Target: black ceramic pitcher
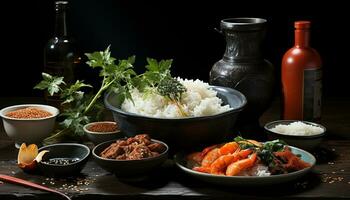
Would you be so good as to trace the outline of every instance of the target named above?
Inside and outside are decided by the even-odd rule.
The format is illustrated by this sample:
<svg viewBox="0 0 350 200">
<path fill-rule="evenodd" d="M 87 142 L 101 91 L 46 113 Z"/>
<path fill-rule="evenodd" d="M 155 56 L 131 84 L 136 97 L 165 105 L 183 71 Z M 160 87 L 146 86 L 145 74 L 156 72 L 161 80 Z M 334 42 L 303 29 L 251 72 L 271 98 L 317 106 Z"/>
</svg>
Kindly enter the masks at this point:
<svg viewBox="0 0 350 200">
<path fill-rule="evenodd" d="M 258 18 L 230 18 L 221 21 L 221 33 L 226 37 L 226 50 L 223 58 L 214 64 L 210 72 L 210 84 L 230 87 L 238 90 L 244 94 L 247 98 L 248 102 L 247 106 L 240 116 L 237 124 L 241 132 L 245 132 L 256 131 L 259 124 L 258 122 L 259 118 L 268 107 L 272 99 L 273 94 L 274 74 L 273 65 L 268 61 L 263 58 L 262 53 L 261 45 L 263 41 L 266 29 L 266 20 Z"/>
</svg>

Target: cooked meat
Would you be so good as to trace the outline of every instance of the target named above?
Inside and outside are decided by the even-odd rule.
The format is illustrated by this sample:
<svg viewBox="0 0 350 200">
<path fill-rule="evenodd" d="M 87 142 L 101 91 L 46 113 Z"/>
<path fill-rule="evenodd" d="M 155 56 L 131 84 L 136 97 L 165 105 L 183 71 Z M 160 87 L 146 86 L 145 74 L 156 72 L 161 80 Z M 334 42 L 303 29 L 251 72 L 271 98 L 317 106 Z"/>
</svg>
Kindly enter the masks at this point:
<svg viewBox="0 0 350 200">
<path fill-rule="evenodd" d="M 115 158 L 119 155 L 122 154 L 123 149 L 119 146 L 118 142 L 112 144 L 103 151 L 102 151 L 100 155 L 102 156 L 100 157 L 113 159 Z"/>
<path fill-rule="evenodd" d="M 116 160 L 126 160 L 127 157 L 125 153 L 116 157 Z"/>
<path fill-rule="evenodd" d="M 153 144 L 149 144 L 148 147 L 151 151 L 155 152 L 160 153 L 164 152 L 166 148 L 163 144 L 159 143 L 151 143 Z"/>
<path fill-rule="evenodd" d="M 158 156 L 158 155 L 166 150 L 166 148 L 163 144 L 152 142 L 151 138 L 146 134 L 142 134 L 126 139 L 118 140 L 114 143 L 113 143 L 103 151 L 100 155 L 101 157 L 106 158 L 120 160 L 136 160 L 153 157 Z"/>
<path fill-rule="evenodd" d="M 151 141 L 151 137 L 150 139 L 149 135 L 145 134 L 139 134 L 141 135 L 136 135 L 135 138 L 138 142 L 139 144 L 144 143 L 146 145 L 148 145 L 152 143 Z"/>
<path fill-rule="evenodd" d="M 139 144 L 143 144 L 142 143 L 146 145 L 149 145 L 151 142 L 151 138 L 146 134 L 139 134 L 141 135 L 137 135 L 134 137 L 128 138 L 127 141 L 128 144 L 135 143 L 135 142 Z"/>
<path fill-rule="evenodd" d="M 127 141 L 123 140 L 118 140 L 115 142 L 121 146 L 127 146 L 128 145 Z"/>
<path fill-rule="evenodd" d="M 153 157 L 153 154 L 152 153 L 147 146 L 141 145 L 137 145 L 139 146 L 136 146 L 132 152 L 127 156 L 127 160 L 137 160 L 145 158 Z"/>
<path fill-rule="evenodd" d="M 161 154 L 157 152 L 153 152 L 152 150 L 151 154 L 152 152 L 152 157 L 156 157 L 157 156 Z"/>
</svg>

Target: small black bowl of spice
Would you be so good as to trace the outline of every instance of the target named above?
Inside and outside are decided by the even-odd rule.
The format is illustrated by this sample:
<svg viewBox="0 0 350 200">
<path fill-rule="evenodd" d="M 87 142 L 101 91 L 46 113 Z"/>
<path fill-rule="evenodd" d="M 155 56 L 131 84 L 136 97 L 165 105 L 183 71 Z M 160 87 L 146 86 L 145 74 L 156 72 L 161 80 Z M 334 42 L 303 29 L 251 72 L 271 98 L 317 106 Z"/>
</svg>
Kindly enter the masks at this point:
<svg viewBox="0 0 350 200">
<path fill-rule="evenodd" d="M 65 176 L 78 175 L 83 168 L 87 162 L 91 151 L 87 146 L 81 144 L 75 143 L 59 143 L 45 146 L 39 149 L 39 151 L 45 150 L 49 151 L 43 156 L 42 161 L 37 164 L 42 173 L 48 176 Z"/>
<path fill-rule="evenodd" d="M 116 122 L 108 121 L 103 121 L 99 122 L 94 122 L 87 124 L 83 127 L 85 133 L 90 141 L 91 141 L 95 144 L 98 144 L 107 141 L 117 139 L 124 137 L 122 133 L 120 131 Z"/>
</svg>

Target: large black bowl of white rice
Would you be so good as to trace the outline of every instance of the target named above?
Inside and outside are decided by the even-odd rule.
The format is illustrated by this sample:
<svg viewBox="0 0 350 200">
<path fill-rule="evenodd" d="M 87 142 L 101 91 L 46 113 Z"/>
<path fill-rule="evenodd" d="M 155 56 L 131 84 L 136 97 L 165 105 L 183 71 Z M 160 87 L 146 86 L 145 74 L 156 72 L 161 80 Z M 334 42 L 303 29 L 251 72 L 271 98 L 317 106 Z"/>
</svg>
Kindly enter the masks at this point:
<svg viewBox="0 0 350 200">
<path fill-rule="evenodd" d="M 188 89 L 182 96 L 180 104 L 183 104 L 183 111 L 186 112 L 186 116 L 182 116 L 175 106 L 168 103 L 157 94 L 145 96 L 136 90 L 131 91 L 133 101 L 129 100 L 121 100 L 117 98 L 117 94 L 111 91 L 105 95 L 104 102 L 106 107 L 112 111 L 114 119 L 118 124 L 121 131 L 127 136 L 133 136 L 143 133 L 147 133 L 153 138 L 165 141 L 170 147 L 177 150 L 184 149 L 188 150 L 193 148 L 223 141 L 234 137 L 233 129 L 237 118 L 239 114 L 244 108 L 247 102 L 245 96 L 238 91 L 230 88 L 218 86 L 211 86 L 199 80 L 187 80 L 179 79 L 182 84 Z"/>
</svg>

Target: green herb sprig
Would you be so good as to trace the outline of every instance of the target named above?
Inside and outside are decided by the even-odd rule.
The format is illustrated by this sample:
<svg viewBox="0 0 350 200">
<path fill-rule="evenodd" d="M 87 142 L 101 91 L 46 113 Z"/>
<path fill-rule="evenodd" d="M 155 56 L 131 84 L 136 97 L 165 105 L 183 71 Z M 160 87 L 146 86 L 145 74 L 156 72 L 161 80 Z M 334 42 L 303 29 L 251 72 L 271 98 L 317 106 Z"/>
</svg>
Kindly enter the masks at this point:
<svg viewBox="0 0 350 200">
<path fill-rule="evenodd" d="M 275 167 L 276 163 L 275 164 L 276 158 L 273 152 L 283 151 L 286 144 L 284 141 L 280 140 L 276 140 L 268 141 L 259 146 L 240 136 L 234 137 L 234 141 L 238 143 L 239 144 L 241 149 L 253 149 L 258 155 L 261 160 L 266 166 L 271 167 Z"/>
<path fill-rule="evenodd" d="M 83 91 L 87 89 L 92 89 L 92 85 L 86 84 L 82 81 L 78 80 L 73 84 L 69 86 L 63 81 L 64 77 L 57 77 L 46 73 L 42 73 L 43 80 L 33 88 L 43 90 L 47 90 L 49 95 L 59 94 L 60 98 L 65 106 L 61 116 L 65 118 L 60 124 L 61 130 L 44 140 L 47 141 L 66 135 L 80 136 L 84 134 L 82 127 L 92 119 L 92 113 L 101 113 L 103 106 L 98 101 L 104 92 L 111 90 L 118 94 L 118 98 L 122 101 L 128 99 L 132 101 L 131 90 L 136 87 L 140 92 L 150 93 L 154 92 L 167 98 L 172 102 L 176 104 L 183 116 L 187 116 L 182 107 L 180 102 L 182 93 L 187 89 L 176 79 L 171 76 L 170 70 L 172 62 L 171 59 L 158 61 L 151 58 L 147 58 L 146 72 L 142 74 L 137 75 L 134 69 L 133 65 L 135 61 L 135 56 L 132 56 L 125 60 L 118 60 L 111 56 L 110 45 L 103 51 L 99 51 L 85 54 L 89 60 L 85 63 L 92 68 L 99 69 L 99 75 L 102 79 L 101 85 L 96 94 L 87 94 Z M 98 114 L 93 114 L 97 118 Z"/>
<path fill-rule="evenodd" d="M 123 82 L 130 82 L 132 76 L 136 74 L 133 69 L 133 64 L 135 59 L 134 55 L 126 60 L 119 60 L 117 65 L 115 64 L 116 58 L 111 57 L 110 46 L 104 51 L 100 51 L 92 53 L 87 53 L 85 54 L 88 58 L 87 64 L 91 67 L 100 69 L 99 77 L 103 77 L 101 86 L 100 87 L 96 94 L 88 95 L 82 90 L 85 88 L 92 88 L 92 86 L 83 82 L 83 81 L 78 80 L 73 84 L 67 87 L 64 81 L 63 82 L 64 77 L 56 77 L 46 73 L 42 73 L 43 80 L 34 87 L 36 89 L 47 90 L 49 95 L 54 95 L 59 93 L 62 104 L 66 105 L 61 115 L 65 118 L 60 124 L 62 129 L 50 137 L 45 139 L 45 141 L 51 141 L 49 140 L 68 134 L 73 135 L 84 135 L 83 126 L 91 121 L 92 117 L 91 112 L 94 111 L 100 114 L 103 107 L 97 102 L 103 92 L 109 89 L 114 88 L 122 89 L 131 86 L 128 84 L 122 85 Z M 125 89 L 121 95 L 129 97 L 129 90 Z M 95 118 L 98 118 L 99 114 L 94 114 Z"/>
<path fill-rule="evenodd" d="M 184 111 L 183 107 L 180 102 L 182 93 L 186 92 L 186 88 L 176 79 L 171 76 L 170 70 L 173 60 L 162 60 L 158 63 L 156 59 L 147 58 L 148 65 L 146 67 L 147 71 L 141 75 L 141 80 L 144 80 L 146 84 L 146 88 L 143 84 L 141 87 L 138 87 L 140 91 L 150 89 L 148 92 L 155 92 L 160 95 L 166 98 L 171 102 L 175 104 L 179 110 L 182 116 L 186 117 L 188 114 Z"/>
</svg>

